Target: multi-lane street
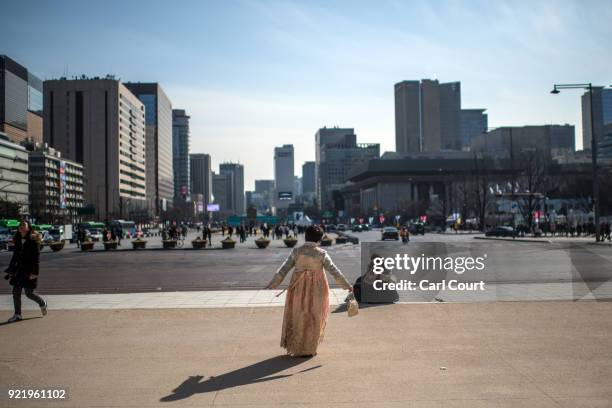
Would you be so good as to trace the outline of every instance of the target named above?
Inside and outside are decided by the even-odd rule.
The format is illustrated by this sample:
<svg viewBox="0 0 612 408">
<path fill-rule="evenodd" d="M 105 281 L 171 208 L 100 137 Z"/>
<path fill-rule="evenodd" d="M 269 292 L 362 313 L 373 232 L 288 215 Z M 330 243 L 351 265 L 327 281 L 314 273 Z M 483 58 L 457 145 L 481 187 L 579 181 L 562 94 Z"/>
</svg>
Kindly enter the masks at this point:
<svg viewBox="0 0 612 408">
<path fill-rule="evenodd" d="M 124 241 L 125 250 L 103 251 L 101 243 L 95 252 L 81 252 L 73 244 L 56 253 L 46 248 L 41 252 L 40 293 L 110 293 L 231 289 L 252 289 L 264 287 L 291 251 L 279 240 L 275 240 L 265 249 L 257 249 L 252 237 L 232 250 L 222 250 L 219 243 L 221 236 L 213 236 L 213 247 L 202 250 L 183 249 L 165 250 L 160 248 L 158 237 L 149 238 L 151 249 L 134 252 L 129 241 Z M 563 240 L 532 242 L 487 241 L 475 239 L 473 234 L 427 234 L 423 236 L 413 236 L 407 247 L 396 241 L 388 241 L 383 244 L 389 253 L 404 251 L 408 248 L 421 251 L 426 243 L 431 242 L 437 253 L 487 252 L 490 267 L 483 276 L 464 274 L 463 280 L 476 280 L 483 278 L 492 283 L 532 282 L 536 283 L 581 281 L 598 283 L 612 280 L 612 245 L 594 245 L 587 241 Z M 331 257 L 350 280 L 354 281 L 360 275 L 361 245 L 342 244 L 328 247 Z M 380 231 L 353 233 L 363 242 L 380 242 Z M 8 265 L 11 252 L 3 251 L 0 255 L 0 265 Z M 1 283 L 0 293 L 10 293 L 10 285 Z M 189 240 L 196 236 L 192 232 L 184 246 L 191 247 Z"/>
</svg>

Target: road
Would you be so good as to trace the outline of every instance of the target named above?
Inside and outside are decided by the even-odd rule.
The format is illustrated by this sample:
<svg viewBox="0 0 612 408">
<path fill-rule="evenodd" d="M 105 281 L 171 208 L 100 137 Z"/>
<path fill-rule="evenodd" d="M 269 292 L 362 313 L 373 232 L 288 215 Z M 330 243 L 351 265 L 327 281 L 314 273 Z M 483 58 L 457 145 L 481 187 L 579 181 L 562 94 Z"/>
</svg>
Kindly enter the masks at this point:
<svg viewBox="0 0 612 408">
<path fill-rule="evenodd" d="M 237 243 L 234 250 L 221 250 L 219 242 L 221 235 L 213 237 L 214 248 L 202 250 L 181 249 L 162 250 L 159 237 L 149 238 L 149 245 L 152 249 L 141 251 L 130 250 L 82 252 L 72 244 L 56 254 L 45 248 L 41 254 L 41 276 L 39 284 L 39 292 L 47 294 L 118 293 L 162 291 L 177 291 L 231 289 L 251 289 L 264 287 L 291 251 L 279 240 L 273 241 L 267 249 L 257 249 L 251 237 L 243 244 Z M 489 252 L 489 258 L 495 267 L 485 277 L 490 282 L 563 282 L 569 281 L 600 282 L 612 280 L 612 247 L 608 245 L 593 245 L 586 243 L 535 243 L 475 240 L 473 234 L 428 234 L 412 237 L 409 247 L 397 242 L 385 242 L 385 248 L 390 251 L 423 248 L 422 243 L 433 242 L 446 253 L 481 250 Z M 331 257 L 350 280 L 354 281 L 360 274 L 361 246 L 351 244 L 340 244 L 328 248 Z M 380 231 L 354 233 L 363 242 L 379 242 Z M 10 252 L 1 252 L 0 264 L 7 265 L 11 256 Z M 10 293 L 10 285 L 1 284 L 0 293 Z M 192 232 L 185 246 L 190 246 L 188 241 L 196 236 Z M 129 246 L 129 242 L 124 241 L 124 247 Z M 467 273 L 463 278 L 471 280 Z"/>
</svg>

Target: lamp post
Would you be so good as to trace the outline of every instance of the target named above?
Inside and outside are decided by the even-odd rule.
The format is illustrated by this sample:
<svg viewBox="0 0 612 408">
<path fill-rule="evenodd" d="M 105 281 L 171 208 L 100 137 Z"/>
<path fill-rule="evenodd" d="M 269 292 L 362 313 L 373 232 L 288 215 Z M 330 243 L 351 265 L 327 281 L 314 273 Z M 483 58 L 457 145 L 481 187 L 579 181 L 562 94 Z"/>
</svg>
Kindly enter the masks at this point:
<svg viewBox="0 0 612 408">
<path fill-rule="evenodd" d="M 592 164 L 593 192 L 593 206 L 596 242 L 600 241 L 599 209 L 599 187 L 598 176 L 597 153 L 597 138 L 594 130 L 593 109 L 593 87 L 592 83 L 585 83 L 581 84 L 555 84 L 551 94 L 559 94 L 561 89 L 587 89 L 589 93 L 590 107 L 590 119 L 591 141 Z"/>
</svg>

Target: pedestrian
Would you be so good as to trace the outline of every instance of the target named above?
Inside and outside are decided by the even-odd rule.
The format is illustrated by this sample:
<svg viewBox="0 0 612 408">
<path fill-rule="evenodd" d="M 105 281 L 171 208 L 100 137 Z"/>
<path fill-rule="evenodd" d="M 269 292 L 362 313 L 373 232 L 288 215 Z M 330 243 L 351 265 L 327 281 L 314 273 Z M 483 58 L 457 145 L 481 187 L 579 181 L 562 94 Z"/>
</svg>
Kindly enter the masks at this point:
<svg viewBox="0 0 612 408">
<path fill-rule="evenodd" d="M 210 226 L 211 225 L 207 226 L 206 230 L 207 238 L 208 236 L 209 247 L 212 247 L 212 230 Z"/>
<path fill-rule="evenodd" d="M 327 252 L 318 246 L 323 236 L 322 228 L 315 226 L 311 226 L 306 229 L 305 236 L 305 243 L 298 248 L 294 248 L 266 288 L 273 289 L 279 286 L 290 270 L 295 269 L 288 286 L 284 312 L 281 340 L 281 347 L 284 347 L 289 355 L 299 357 L 308 357 L 316 355 L 318 346 L 322 341 L 329 313 L 329 287 L 325 271 L 331 274 L 337 283 L 350 292 L 354 289 L 333 262 Z"/>
<path fill-rule="evenodd" d="M 21 311 L 21 298 L 22 290 L 25 290 L 25 296 L 39 304 L 39 306 L 44 317 L 47 313 L 47 304 L 41 297 L 34 293 L 37 286 L 37 281 L 39 274 L 40 240 L 40 235 L 33 231 L 28 221 L 22 221 L 19 226 L 18 231 L 13 238 L 14 244 L 14 251 L 7 271 L 10 277 L 9 283 L 13 286 L 14 315 L 7 322 L 14 322 L 22 320 Z"/>
</svg>

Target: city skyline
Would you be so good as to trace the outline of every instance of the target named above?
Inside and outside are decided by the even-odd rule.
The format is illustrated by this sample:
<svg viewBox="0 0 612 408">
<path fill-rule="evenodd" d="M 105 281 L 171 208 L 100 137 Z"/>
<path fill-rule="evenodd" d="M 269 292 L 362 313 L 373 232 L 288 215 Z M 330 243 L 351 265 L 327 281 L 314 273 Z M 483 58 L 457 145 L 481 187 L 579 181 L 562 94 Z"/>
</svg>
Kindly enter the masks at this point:
<svg viewBox="0 0 612 408">
<path fill-rule="evenodd" d="M 375 6 L 360 2 L 356 8 L 347 8 L 344 3 L 320 4 L 230 2 L 222 4 L 187 4 L 180 9 L 160 3 L 155 7 L 144 7 L 145 3 L 108 3 L 100 13 L 92 13 L 90 7 L 76 2 L 61 2 L 69 7 L 30 2 L 6 5 L 5 38 L 11 38 L 1 50 L 43 80 L 85 74 L 90 76 L 114 74 L 124 82 L 147 81 L 160 83 L 176 107 L 185 108 L 191 118 L 191 152 L 211 154 L 214 168 L 224 161 L 238 161 L 245 166 L 245 190 L 253 190 L 254 180 L 273 177 L 272 148 L 287 143 L 295 144 L 295 174 L 301 174 L 300 165 L 314 159 L 314 136 L 318 128 L 335 126 L 354 128 L 360 140 L 381 144 L 381 152 L 394 150 L 393 84 L 405 80 L 438 79 L 442 82 L 462 82 L 462 108 L 487 108 L 490 127 L 570 123 L 576 127 L 577 148 L 582 148 L 580 94 L 567 93 L 555 98 L 548 93 L 555 82 L 591 82 L 595 85 L 609 85 L 612 80 L 606 70 L 612 63 L 605 41 L 612 33 L 608 23 L 612 15 L 612 4 L 593 1 L 586 10 L 579 2 L 540 2 L 534 3 L 438 3 L 434 4 L 390 2 Z M 179 28 L 149 23 L 163 16 L 170 21 L 182 21 Z M 28 14 L 26 21 L 17 17 Z"/>
</svg>

